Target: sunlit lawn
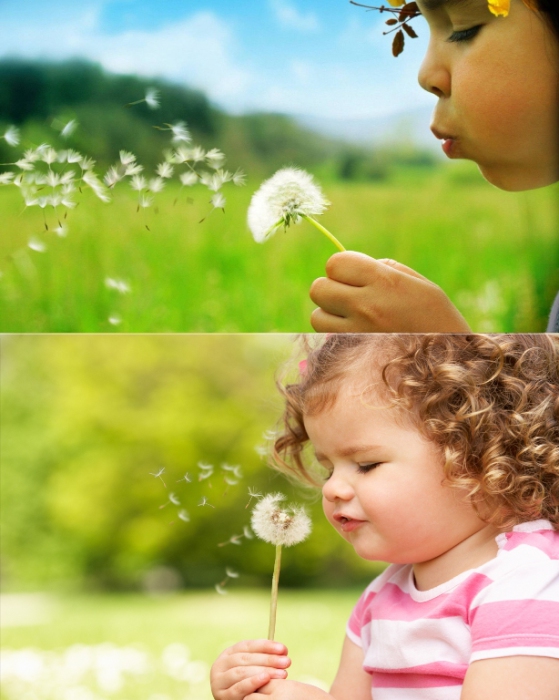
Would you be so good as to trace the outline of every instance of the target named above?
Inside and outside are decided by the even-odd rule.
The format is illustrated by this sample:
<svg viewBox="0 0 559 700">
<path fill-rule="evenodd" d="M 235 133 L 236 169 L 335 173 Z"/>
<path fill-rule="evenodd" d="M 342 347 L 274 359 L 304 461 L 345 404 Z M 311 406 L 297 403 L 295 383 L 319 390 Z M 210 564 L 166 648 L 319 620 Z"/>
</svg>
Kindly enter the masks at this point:
<svg viewBox="0 0 559 700">
<path fill-rule="evenodd" d="M 200 188 L 190 192 L 195 202 L 188 205 L 184 188 L 175 207 L 176 188 L 159 194 L 159 212 L 137 213 L 133 194 L 124 187 L 115 193 L 115 201 L 107 206 L 88 195 L 68 217 L 69 235 L 61 239 L 52 230 L 45 232 L 41 211 L 22 209 L 19 193 L 13 187 L 0 189 L 1 234 L 0 243 L 0 331 L 71 332 L 129 331 L 138 332 L 235 332 L 310 331 L 309 315 L 314 307 L 307 294 L 312 281 L 323 274 L 325 262 L 336 249 L 306 223 L 261 245 L 254 243 L 245 224 L 247 206 L 258 183 L 252 182 L 245 189 L 230 188 L 226 213 L 217 210 L 199 223 L 209 211 L 208 192 Z M 469 169 L 462 180 L 443 166 L 438 170 L 403 171 L 385 183 L 324 183 L 332 208 L 320 219 L 351 249 L 404 262 L 442 286 L 463 311 L 475 330 L 543 330 L 551 302 L 559 286 L 559 247 L 555 187 L 524 193 L 504 193 L 477 179 Z M 106 277 L 123 279 L 131 286 L 131 293 L 122 295 L 105 287 Z M 29 249 L 28 241 L 37 236 L 48 247 L 44 253 Z M 119 325 L 110 325 L 110 316 L 123 319 Z"/>
<path fill-rule="evenodd" d="M 81 700 L 205 700 L 211 700 L 208 677 L 209 667 L 224 648 L 242 639 L 266 637 L 269 594 L 264 590 L 232 590 L 228 596 L 219 596 L 214 592 L 194 592 L 163 598 L 150 598 L 138 595 L 103 595 L 61 597 L 56 599 L 48 620 L 38 625 L 7 627 L 2 630 L 2 654 L 9 650 L 35 649 L 27 658 L 27 678 L 35 681 L 22 681 L 16 687 L 13 675 L 13 662 L 9 666 L 4 655 L 2 678 L 2 700 L 59 700 L 66 697 Z M 360 591 L 300 591 L 282 590 L 280 596 L 276 639 L 287 644 L 293 663 L 289 678 L 328 685 L 332 681 L 337 665 L 347 619 Z M 131 647 L 146 653 L 135 673 L 123 671 L 118 689 L 118 668 L 126 665 L 126 650 Z M 75 660 L 60 674 L 63 658 Z M 181 653 L 185 662 L 189 654 L 177 644 L 185 645 L 190 652 L 188 661 L 181 666 Z M 83 663 L 89 654 L 90 659 L 97 654 L 97 662 Z M 25 664 L 21 659 L 19 667 L 25 678 Z M 56 668 L 62 679 L 57 683 Z"/>
</svg>

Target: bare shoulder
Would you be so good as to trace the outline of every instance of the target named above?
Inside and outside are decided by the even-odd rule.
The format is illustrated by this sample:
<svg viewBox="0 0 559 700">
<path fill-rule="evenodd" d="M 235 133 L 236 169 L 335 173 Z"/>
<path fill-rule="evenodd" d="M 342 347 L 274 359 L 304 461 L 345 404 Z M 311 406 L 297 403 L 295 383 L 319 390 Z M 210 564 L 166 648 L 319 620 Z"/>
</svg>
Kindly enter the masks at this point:
<svg viewBox="0 0 559 700">
<path fill-rule="evenodd" d="M 461 700 L 556 700 L 559 696 L 559 659 L 547 657 L 527 656 L 512 656 L 502 658 L 486 659 L 473 662 L 466 673 L 461 696 Z"/>
<path fill-rule="evenodd" d="M 346 636 L 344 643 L 339 668 L 331 689 L 330 693 L 335 700 L 371 700 L 371 676 L 363 670 L 363 650 Z"/>
</svg>

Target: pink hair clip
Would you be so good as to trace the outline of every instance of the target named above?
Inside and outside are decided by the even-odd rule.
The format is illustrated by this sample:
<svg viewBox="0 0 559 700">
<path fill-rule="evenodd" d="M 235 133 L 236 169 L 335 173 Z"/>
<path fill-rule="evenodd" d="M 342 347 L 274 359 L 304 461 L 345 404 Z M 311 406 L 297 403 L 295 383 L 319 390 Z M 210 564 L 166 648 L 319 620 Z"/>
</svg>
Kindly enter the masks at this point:
<svg viewBox="0 0 559 700">
<path fill-rule="evenodd" d="M 299 373 L 302 377 L 306 374 L 307 370 L 307 360 L 305 359 L 301 361 L 300 361 L 298 366 L 299 368 Z"/>
</svg>

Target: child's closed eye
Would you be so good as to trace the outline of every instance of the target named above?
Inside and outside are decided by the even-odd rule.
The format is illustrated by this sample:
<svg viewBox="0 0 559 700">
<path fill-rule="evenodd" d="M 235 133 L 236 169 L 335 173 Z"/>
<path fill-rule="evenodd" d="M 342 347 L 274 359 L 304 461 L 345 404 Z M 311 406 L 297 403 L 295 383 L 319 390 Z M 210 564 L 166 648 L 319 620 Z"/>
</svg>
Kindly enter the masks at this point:
<svg viewBox="0 0 559 700">
<path fill-rule="evenodd" d="M 374 463 L 363 463 L 358 465 L 358 472 L 361 473 L 367 473 L 369 472 L 381 464 L 383 464 L 381 462 L 378 462 Z"/>
<path fill-rule="evenodd" d="M 465 42 L 471 40 L 478 34 L 481 29 L 483 25 L 477 25 L 468 29 L 458 31 L 454 31 L 446 41 L 456 43 Z"/>
</svg>

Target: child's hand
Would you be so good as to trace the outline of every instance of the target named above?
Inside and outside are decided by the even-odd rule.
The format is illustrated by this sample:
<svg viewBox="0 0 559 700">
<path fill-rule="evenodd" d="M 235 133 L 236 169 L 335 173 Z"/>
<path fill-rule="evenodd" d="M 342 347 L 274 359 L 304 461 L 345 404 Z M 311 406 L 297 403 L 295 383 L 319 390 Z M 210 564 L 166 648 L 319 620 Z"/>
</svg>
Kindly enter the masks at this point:
<svg viewBox="0 0 559 700">
<path fill-rule="evenodd" d="M 272 700 L 333 700 L 333 696 L 318 688 L 307 684 L 293 681 L 277 680 L 273 680 L 253 694 L 247 696 L 243 700 L 264 700 L 266 697 Z"/>
<path fill-rule="evenodd" d="M 273 679 L 285 679 L 287 675 L 286 668 L 290 666 L 291 662 L 287 655 L 287 648 L 282 644 L 266 640 L 250 640 L 237 643 L 224 651 L 213 664 L 210 675 L 210 681 L 212 693 L 215 700 L 242 700 L 253 693 Z"/>
<path fill-rule="evenodd" d="M 470 332 L 467 323 L 442 289 L 410 268 L 391 260 L 379 261 L 357 252 L 336 253 L 327 261 L 326 270 L 328 277 L 315 280 L 310 291 L 311 299 L 320 307 L 314 311 L 311 317 L 311 324 L 317 332 Z"/>
</svg>

